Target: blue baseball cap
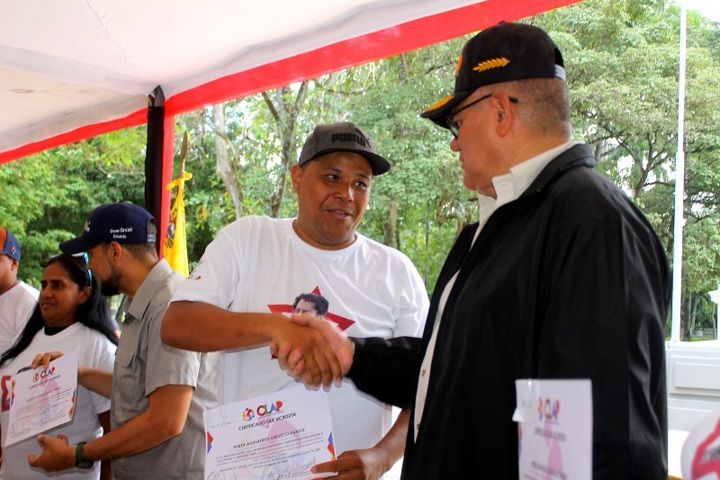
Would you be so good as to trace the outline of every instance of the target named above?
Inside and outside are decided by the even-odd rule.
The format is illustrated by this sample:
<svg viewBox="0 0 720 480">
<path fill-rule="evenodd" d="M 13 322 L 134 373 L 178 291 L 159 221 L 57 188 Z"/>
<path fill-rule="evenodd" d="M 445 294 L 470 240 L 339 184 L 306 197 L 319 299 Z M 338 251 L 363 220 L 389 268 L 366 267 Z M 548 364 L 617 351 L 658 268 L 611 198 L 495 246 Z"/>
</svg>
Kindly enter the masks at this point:
<svg viewBox="0 0 720 480">
<path fill-rule="evenodd" d="M 86 251 L 98 244 L 103 243 L 117 242 L 121 244 L 139 244 L 156 242 L 156 232 L 155 219 L 148 211 L 143 208 L 128 202 L 106 204 L 96 208 L 90 214 L 85 224 L 84 231 L 81 235 L 73 239 L 60 243 L 59 248 L 66 254 L 75 254 Z"/>
<path fill-rule="evenodd" d="M 21 255 L 21 250 L 20 245 L 17 239 L 10 231 L 3 227 L 0 227 L 0 253 L 8 256 L 18 262 L 20 261 Z"/>
</svg>

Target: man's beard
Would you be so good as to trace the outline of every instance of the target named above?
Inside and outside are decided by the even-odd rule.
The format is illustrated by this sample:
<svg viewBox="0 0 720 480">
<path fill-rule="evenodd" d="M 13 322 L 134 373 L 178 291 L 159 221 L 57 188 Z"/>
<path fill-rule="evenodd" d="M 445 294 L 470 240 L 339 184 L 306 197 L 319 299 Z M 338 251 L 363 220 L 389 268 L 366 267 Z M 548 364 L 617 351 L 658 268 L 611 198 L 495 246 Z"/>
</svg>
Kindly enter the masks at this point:
<svg viewBox="0 0 720 480">
<path fill-rule="evenodd" d="M 111 264 L 111 274 L 105 281 L 101 282 L 101 293 L 106 296 L 113 296 L 120 293 L 119 283 L 120 285 L 120 274 Z"/>
</svg>

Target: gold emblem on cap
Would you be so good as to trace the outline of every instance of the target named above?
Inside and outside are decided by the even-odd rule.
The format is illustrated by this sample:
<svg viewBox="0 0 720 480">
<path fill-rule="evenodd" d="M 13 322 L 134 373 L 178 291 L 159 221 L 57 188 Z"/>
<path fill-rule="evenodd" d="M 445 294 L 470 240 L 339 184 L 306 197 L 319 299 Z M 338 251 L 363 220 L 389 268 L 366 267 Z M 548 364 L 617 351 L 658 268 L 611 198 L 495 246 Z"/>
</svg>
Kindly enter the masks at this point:
<svg viewBox="0 0 720 480">
<path fill-rule="evenodd" d="M 426 110 L 426 112 L 432 111 L 440 108 L 454 98 L 454 95 L 449 95 L 445 97 L 429 106 Z"/>
<path fill-rule="evenodd" d="M 460 70 L 462 66 L 463 60 L 463 56 L 464 55 L 460 54 L 457 59 L 455 71 L 455 76 L 456 78 L 459 74 Z"/>
<path fill-rule="evenodd" d="M 504 57 L 500 57 L 498 58 L 491 59 L 478 63 L 473 69 L 474 71 L 481 72 L 492 69 L 504 67 L 510 63 L 510 60 Z"/>
</svg>

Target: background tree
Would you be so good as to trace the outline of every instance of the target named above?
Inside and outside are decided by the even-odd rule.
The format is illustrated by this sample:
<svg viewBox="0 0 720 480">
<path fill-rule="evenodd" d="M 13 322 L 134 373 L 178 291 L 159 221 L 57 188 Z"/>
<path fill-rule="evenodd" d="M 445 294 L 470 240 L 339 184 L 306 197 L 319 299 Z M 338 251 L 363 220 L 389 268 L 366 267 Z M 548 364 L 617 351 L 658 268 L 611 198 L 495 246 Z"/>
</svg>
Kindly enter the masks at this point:
<svg viewBox="0 0 720 480">
<path fill-rule="evenodd" d="M 177 119 L 178 131 L 188 131 L 191 140 L 186 169 L 195 175 L 186 190 L 188 249 L 191 262 L 197 261 L 219 228 L 242 215 L 290 216 L 297 208 L 287 174 L 304 139 L 316 124 L 346 120 L 357 122 L 370 134 L 393 165 L 391 172 L 373 180 L 372 199 L 360 232 L 403 251 L 414 261 L 431 291 L 443 260 L 459 230 L 476 217 L 476 197 L 463 188 L 457 156 L 449 150 L 450 133 L 417 116 L 425 107 L 452 90 L 455 60 L 466 37 L 183 115 Z M 672 250 L 674 173 L 676 138 L 679 9 L 665 0 L 585 0 L 577 4 L 525 20 L 547 29 L 563 51 L 567 64 L 575 139 L 589 142 L 595 149 L 601 170 L 633 198 L 654 225 L 669 255 Z M 72 237 L 81 227 L 90 208 L 101 203 L 120 200 L 143 201 L 144 128 L 140 127 L 98 137 L 0 166 L 0 183 L 5 194 L 0 209 L 0 222 L 19 234 L 25 250 L 21 276 L 36 284 L 41 272 L 40 260 L 57 252 L 57 241 Z M 720 27 L 691 11 L 688 18 L 688 43 L 686 125 L 686 182 L 683 285 L 683 339 L 712 324 L 715 310 L 707 295 L 720 281 L 720 213 L 717 208 L 720 185 Z"/>
<path fill-rule="evenodd" d="M 650 219 L 664 244 L 671 260 L 673 237 L 673 199 L 675 184 L 674 166 L 677 150 L 677 114 L 679 39 L 679 8 L 659 0 L 621 0 L 612 2 L 587 0 L 567 9 L 562 9 L 534 18 L 534 22 L 550 31 L 567 58 L 575 137 L 584 139 L 595 146 L 600 169 L 623 188 Z M 711 327 L 713 311 L 707 292 L 715 288 L 720 277 L 717 236 L 718 232 L 718 163 L 720 132 L 719 115 L 715 106 L 720 99 L 718 27 L 690 11 L 688 23 L 686 130 L 686 193 L 684 215 L 686 219 L 683 258 L 683 339 L 689 339 L 696 326 Z"/>
</svg>

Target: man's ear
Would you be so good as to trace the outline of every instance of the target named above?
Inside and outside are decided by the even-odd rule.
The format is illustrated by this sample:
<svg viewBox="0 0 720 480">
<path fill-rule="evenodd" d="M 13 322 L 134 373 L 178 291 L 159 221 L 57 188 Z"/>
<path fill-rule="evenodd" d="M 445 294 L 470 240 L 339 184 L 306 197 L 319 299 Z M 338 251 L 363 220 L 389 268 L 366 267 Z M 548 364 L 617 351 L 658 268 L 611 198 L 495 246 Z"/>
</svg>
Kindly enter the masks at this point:
<svg viewBox="0 0 720 480">
<path fill-rule="evenodd" d="M 491 101 L 493 102 L 496 109 L 495 123 L 497 136 L 505 137 L 511 130 L 517 120 L 517 111 L 510 100 L 508 95 L 500 93 L 493 97 Z"/>
<path fill-rule="evenodd" d="M 291 179 L 294 191 L 297 193 L 301 179 L 304 173 L 304 169 L 300 165 L 296 164 L 291 168 Z"/>
<path fill-rule="evenodd" d="M 11 271 L 17 271 L 18 267 L 19 267 L 19 263 L 17 260 L 13 259 L 11 259 Z"/>
<path fill-rule="evenodd" d="M 124 251 L 122 245 L 115 241 L 111 241 L 109 245 L 108 250 L 108 255 L 110 259 L 113 263 L 119 263 L 122 258 Z"/>
<path fill-rule="evenodd" d="M 80 304 L 84 304 L 90 297 L 92 293 L 92 287 L 85 287 L 81 289 L 80 300 Z"/>
</svg>

